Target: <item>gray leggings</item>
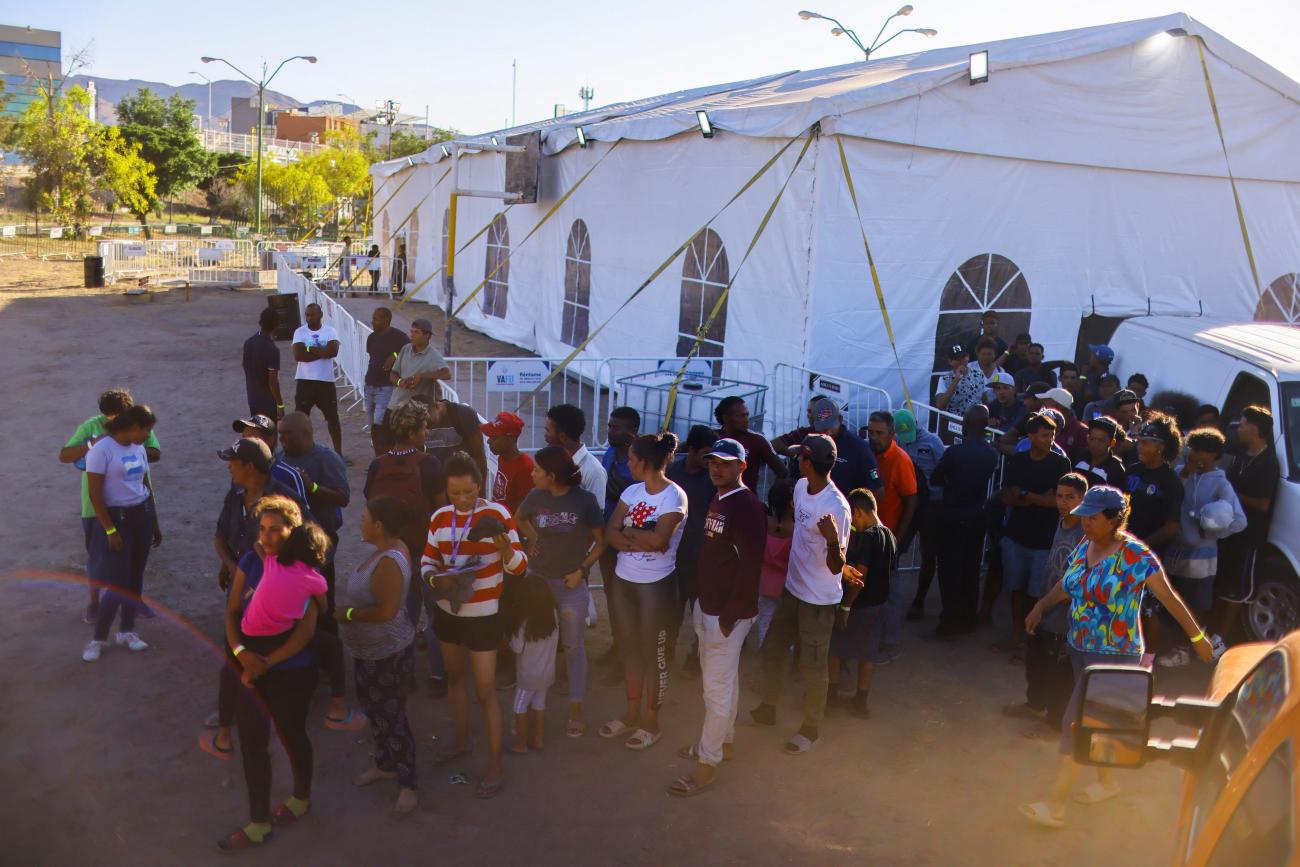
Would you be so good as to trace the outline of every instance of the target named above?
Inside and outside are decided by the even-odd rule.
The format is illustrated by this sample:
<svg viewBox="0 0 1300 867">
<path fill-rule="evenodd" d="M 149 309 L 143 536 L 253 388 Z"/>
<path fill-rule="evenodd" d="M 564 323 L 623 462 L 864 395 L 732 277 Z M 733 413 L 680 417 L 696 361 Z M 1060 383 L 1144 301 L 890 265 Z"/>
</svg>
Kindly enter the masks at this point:
<svg viewBox="0 0 1300 867">
<path fill-rule="evenodd" d="M 659 710 L 664 700 L 668 679 L 669 661 L 667 657 L 668 632 L 672 616 L 678 616 L 677 580 L 671 575 L 652 583 L 634 583 L 618 577 L 610 589 L 610 603 L 619 612 L 615 621 L 617 628 L 616 643 L 623 657 L 626 693 L 629 702 L 639 701 L 644 693 L 648 710 Z"/>
</svg>

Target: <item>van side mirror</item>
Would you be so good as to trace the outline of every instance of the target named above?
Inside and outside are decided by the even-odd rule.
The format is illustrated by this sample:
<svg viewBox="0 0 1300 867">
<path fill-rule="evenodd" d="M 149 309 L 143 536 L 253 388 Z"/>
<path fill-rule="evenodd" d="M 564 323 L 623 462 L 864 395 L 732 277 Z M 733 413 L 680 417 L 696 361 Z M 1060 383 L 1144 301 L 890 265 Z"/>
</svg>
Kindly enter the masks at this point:
<svg viewBox="0 0 1300 867">
<path fill-rule="evenodd" d="M 1149 736 L 1154 679 L 1150 671 L 1138 667 L 1102 665 L 1088 667 L 1083 674 L 1082 699 L 1074 726 L 1073 757 L 1078 763 L 1096 766 L 1131 768 L 1140 767 L 1147 760 L 1147 745 Z"/>
</svg>

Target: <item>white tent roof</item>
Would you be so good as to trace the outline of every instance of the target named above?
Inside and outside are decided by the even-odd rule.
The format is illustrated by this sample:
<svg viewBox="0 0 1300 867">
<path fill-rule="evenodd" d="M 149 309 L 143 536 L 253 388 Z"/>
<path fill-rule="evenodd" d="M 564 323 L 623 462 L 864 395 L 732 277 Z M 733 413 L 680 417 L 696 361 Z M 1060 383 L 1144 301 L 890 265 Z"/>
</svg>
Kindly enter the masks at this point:
<svg viewBox="0 0 1300 867">
<path fill-rule="evenodd" d="M 816 70 L 788 72 L 754 80 L 689 90 L 610 106 L 475 137 L 542 131 L 544 153 L 556 153 L 575 143 L 577 125 L 593 140 L 660 140 L 697 129 L 696 110 L 707 109 L 714 127 L 727 133 L 766 137 L 792 137 L 821 122 L 823 132 L 973 153 L 1105 167 L 1222 175 L 1222 156 L 1203 146 L 1208 111 L 1190 116 L 1182 107 L 1190 97 L 1204 101 L 1204 84 L 1192 40 L 1171 40 L 1168 33 L 1200 38 L 1206 47 L 1237 176 L 1300 182 L 1300 156 L 1282 144 L 1300 139 L 1300 85 L 1185 14 L 1180 14 L 930 51 Z M 993 78 L 1019 71 L 1025 87 L 1015 98 L 990 105 L 989 99 L 948 89 L 923 106 L 918 98 L 966 77 L 969 53 L 987 49 Z M 441 150 L 434 148 L 414 158 L 376 165 L 373 172 L 381 178 L 412 164 L 442 160 Z M 1128 49 L 1124 64 L 1068 63 Z M 1237 127 L 1227 104 L 1248 102 L 1238 116 L 1249 120 Z M 1175 142 L 1191 135 L 1197 144 L 1179 149 Z M 1269 140 L 1257 154 L 1245 151 Z M 1261 126 L 1261 118 L 1275 118 L 1271 126 Z M 1167 50 L 1173 42 L 1183 43 L 1177 52 Z M 1055 134 L 1043 130 L 1056 124 Z"/>
</svg>

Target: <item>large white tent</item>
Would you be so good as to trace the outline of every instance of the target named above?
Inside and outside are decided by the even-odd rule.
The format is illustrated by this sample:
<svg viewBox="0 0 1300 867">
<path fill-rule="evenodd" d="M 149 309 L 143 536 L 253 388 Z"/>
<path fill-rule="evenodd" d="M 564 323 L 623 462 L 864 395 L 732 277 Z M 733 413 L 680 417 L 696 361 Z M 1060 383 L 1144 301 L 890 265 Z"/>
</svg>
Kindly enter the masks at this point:
<svg viewBox="0 0 1300 867">
<path fill-rule="evenodd" d="M 538 204 L 515 206 L 456 258 L 456 288 L 462 298 L 510 251 L 508 263 L 460 316 L 467 325 L 545 356 L 566 356 L 791 139 L 817 131 L 796 170 L 800 139 L 583 350 L 587 356 L 677 356 L 730 279 L 735 285 L 702 353 L 793 364 L 898 391 L 899 381 L 840 158 L 846 154 L 908 385 L 917 398 L 927 392 L 938 348 L 976 328 L 980 309 L 1001 309 L 1005 335 L 1028 329 L 1053 357 L 1073 357 L 1085 317 L 1121 317 L 1154 312 L 1245 319 L 1291 311 L 1300 252 L 1300 85 L 1185 15 L 1177 15 L 922 53 L 695 90 L 606 107 L 495 134 L 541 131 L 541 187 Z M 387 254 L 404 234 L 413 286 L 433 276 L 445 261 L 445 223 L 452 183 L 441 147 L 417 156 L 375 165 L 375 234 Z M 486 152 L 460 157 L 461 188 L 503 189 L 505 156 Z M 460 198 L 457 237 L 463 241 L 491 222 L 503 204 L 487 198 Z M 985 84 L 968 82 L 968 56 L 987 49 L 991 76 Z M 526 243 L 519 244 L 564 193 L 602 158 L 585 182 Z M 784 184 L 784 195 L 739 275 L 737 269 L 764 214 Z M 1252 274 L 1229 175 L 1234 176 L 1258 274 Z M 444 280 L 434 276 L 417 294 L 418 300 L 442 304 Z M 705 109 L 717 135 L 702 138 L 695 113 Z M 1208 96 L 1202 57 L 1218 103 L 1222 141 Z"/>
</svg>

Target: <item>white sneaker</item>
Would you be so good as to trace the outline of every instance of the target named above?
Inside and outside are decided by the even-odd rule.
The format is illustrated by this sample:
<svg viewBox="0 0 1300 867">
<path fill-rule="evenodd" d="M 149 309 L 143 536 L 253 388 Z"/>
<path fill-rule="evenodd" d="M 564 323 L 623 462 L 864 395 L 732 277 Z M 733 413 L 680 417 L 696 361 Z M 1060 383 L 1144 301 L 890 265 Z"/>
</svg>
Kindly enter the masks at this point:
<svg viewBox="0 0 1300 867">
<path fill-rule="evenodd" d="M 1189 664 L 1191 660 L 1189 651 L 1185 648 L 1180 647 L 1170 652 L 1157 658 L 1157 664 L 1162 667 L 1167 667 L 1172 668 L 1185 666 Z"/>
<path fill-rule="evenodd" d="M 1216 660 L 1220 658 L 1227 649 L 1226 644 L 1220 635 L 1216 634 L 1211 634 L 1210 639 L 1212 650 L 1212 658 Z"/>
<path fill-rule="evenodd" d="M 99 660 L 103 649 L 106 644 L 104 641 L 91 640 L 83 651 L 82 658 L 84 662 L 93 662 Z"/>
<path fill-rule="evenodd" d="M 149 645 L 141 639 L 137 633 L 133 632 L 120 632 L 116 634 L 116 644 L 119 646 L 126 646 L 129 650 L 137 652 L 149 649 Z"/>
</svg>

